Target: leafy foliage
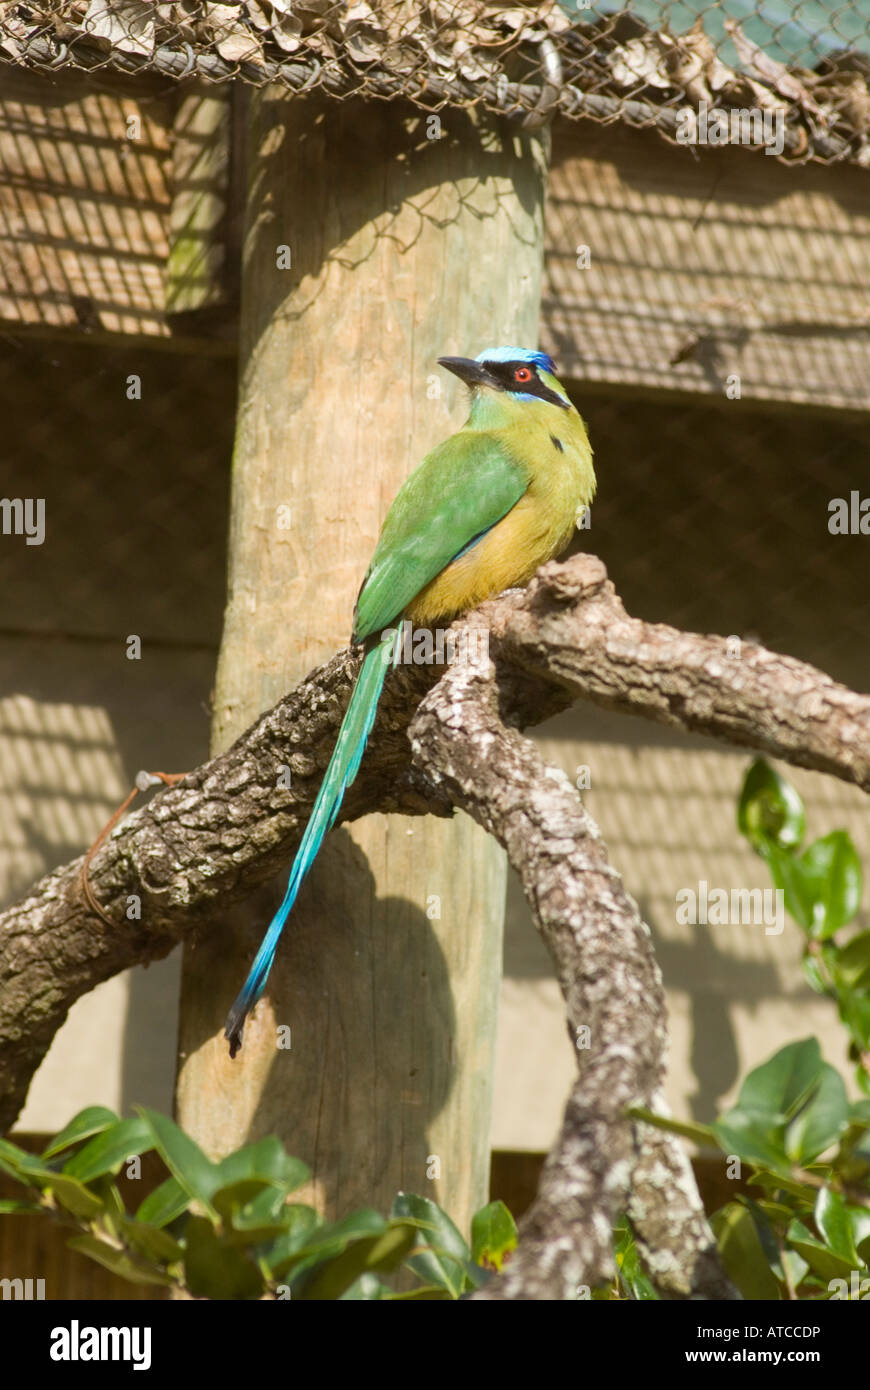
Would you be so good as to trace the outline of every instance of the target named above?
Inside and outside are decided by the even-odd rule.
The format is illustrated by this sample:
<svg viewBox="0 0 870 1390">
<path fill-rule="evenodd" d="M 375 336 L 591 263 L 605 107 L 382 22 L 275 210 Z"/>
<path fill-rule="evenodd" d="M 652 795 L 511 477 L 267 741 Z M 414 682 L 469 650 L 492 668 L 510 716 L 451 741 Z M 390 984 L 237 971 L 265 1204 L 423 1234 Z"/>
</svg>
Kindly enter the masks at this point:
<svg viewBox="0 0 870 1390">
<path fill-rule="evenodd" d="M 860 933 L 844 944 L 836 935 L 853 920 L 861 903 L 862 871 L 857 851 L 847 831 L 837 829 L 800 851 L 805 829 L 805 815 L 800 795 L 762 759 L 752 763 L 744 782 L 737 810 L 738 827 L 758 854 L 766 860 L 776 887 L 782 890 L 785 908 L 801 928 L 805 937 L 803 968 L 810 987 L 834 1000 L 850 1038 L 850 1058 L 855 1064 L 855 1080 L 864 1095 L 870 1094 L 870 932 Z"/>
<path fill-rule="evenodd" d="M 74 1117 L 38 1157 L 0 1139 L 0 1169 L 24 1187 L 23 1198 L 0 1202 L 0 1212 L 46 1215 L 72 1229 L 69 1245 L 131 1282 L 180 1288 L 197 1297 L 223 1299 L 456 1300 L 500 1271 L 517 1245 L 517 1226 L 503 1202 L 492 1202 L 473 1217 L 470 1246 L 445 1212 L 427 1197 L 399 1193 L 387 1218 L 368 1208 L 328 1223 L 313 1208 L 292 1199 L 310 1173 L 271 1136 L 214 1163 L 170 1118 L 144 1108 L 125 1120 L 103 1107 L 90 1107 Z M 870 931 L 840 939 L 859 908 L 862 886 L 861 864 L 846 831 L 834 831 L 804 848 L 805 810 L 796 790 L 760 759 L 746 775 L 737 810 L 738 827 L 769 868 L 789 912 L 805 935 L 803 967 L 811 987 L 833 1000 L 845 1027 L 857 1084 L 866 1098 L 850 1103 L 841 1075 L 824 1060 L 814 1037 L 791 1043 L 745 1077 L 734 1105 L 711 1126 L 672 1120 L 638 1109 L 633 1116 L 727 1155 L 730 1177 L 749 1169 L 747 1187 L 711 1218 L 724 1265 L 745 1298 L 870 1298 Z M 630 1224 L 624 1217 L 614 1227 L 615 1279 L 605 1288 L 577 1293 L 598 1300 L 656 1300 L 657 1293 L 642 1267 Z M 126 1210 L 115 1179 L 128 1160 L 154 1150 L 167 1175 L 132 1214 Z"/>
<path fill-rule="evenodd" d="M 75 1116 L 39 1157 L 0 1139 L 0 1168 L 26 1188 L 25 1199 L 0 1203 L 0 1211 L 46 1215 L 74 1230 L 67 1244 L 133 1283 L 177 1287 L 196 1297 L 215 1299 L 455 1299 L 483 1282 L 508 1259 L 518 1240 L 513 1218 L 501 1202 L 493 1202 L 475 1215 L 471 1249 L 444 1211 L 427 1198 L 400 1193 L 388 1219 L 367 1208 L 334 1223 L 323 1220 L 313 1208 L 292 1199 L 310 1175 L 305 1163 L 287 1154 L 277 1137 L 262 1139 L 215 1163 L 168 1117 L 142 1107 L 134 1118 L 122 1119 L 104 1107 L 92 1107 Z M 115 1178 L 128 1161 L 155 1149 L 168 1174 L 132 1214 L 126 1210 Z M 411 1272 L 399 1293 L 387 1281 L 401 1269 Z"/>
<path fill-rule="evenodd" d="M 811 1037 L 784 1047 L 744 1079 L 735 1104 L 711 1126 L 681 1124 L 638 1110 L 636 1116 L 710 1147 L 718 1146 L 729 1158 L 731 1176 L 741 1176 L 743 1163 L 750 1167 L 748 1184 L 758 1195 L 740 1194 L 712 1217 L 721 1255 L 730 1277 L 747 1299 L 870 1297 L 870 1100 L 849 1101 L 840 1073 L 823 1060 L 817 1040 Z M 737 810 L 738 827 L 765 861 L 787 909 L 805 935 L 803 969 L 812 988 L 834 1000 L 848 1035 L 848 1047 L 858 1088 L 870 1096 L 870 933 L 859 933 L 844 943 L 837 934 L 852 921 L 860 905 L 862 882 L 860 861 L 848 833 L 839 829 L 801 849 L 805 831 L 805 812 L 799 793 L 762 760 L 755 761 L 746 775 Z"/>
</svg>

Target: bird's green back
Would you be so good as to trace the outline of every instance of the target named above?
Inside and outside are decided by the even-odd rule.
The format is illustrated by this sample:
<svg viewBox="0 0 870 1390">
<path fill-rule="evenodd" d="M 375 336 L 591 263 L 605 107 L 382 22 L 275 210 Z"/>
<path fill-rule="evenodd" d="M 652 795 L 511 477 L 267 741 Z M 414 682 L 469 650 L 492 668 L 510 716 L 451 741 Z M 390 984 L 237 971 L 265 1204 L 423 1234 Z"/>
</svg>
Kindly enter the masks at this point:
<svg viewBox="0 0 870 1390">
<path fill-rule="evenodd" d="M 492 527 L 514 507 L 530 485 L 530 469 L 494 431 L 480 431 L 467 426 L 437 446 L 408 478 L 390 508 L 357 601 L 354 617 L 353 641 L 360 641 L 394 621 L 422 588 L 478 536 Z"/>
</svg>

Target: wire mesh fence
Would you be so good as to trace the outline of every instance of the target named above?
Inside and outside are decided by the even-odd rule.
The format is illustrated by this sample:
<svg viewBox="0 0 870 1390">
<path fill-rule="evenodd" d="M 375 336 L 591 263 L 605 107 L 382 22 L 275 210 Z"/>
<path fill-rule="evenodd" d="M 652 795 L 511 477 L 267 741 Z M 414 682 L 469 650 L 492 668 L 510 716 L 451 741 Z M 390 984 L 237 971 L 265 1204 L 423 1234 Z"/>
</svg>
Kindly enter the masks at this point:
<svg viewBox="0 0 870 1390">
<path fill-rule="evenodd" d="M 278 82 L 294 93 L 319 89 L 330 97 L 403 98 L 434 111 L 445 105 L 480 105 L 535 129 L 555 114 L 653 127 L 678 143 L 761 145 L 782 159 L 851 160 L 870 168 L 870 7 L 865 0 L 629 0 L 628 4 L 497 5 L 467 0 L 245 0 L 232 4 L 200 0 L 47 0 L 31 3 L 3 0 L 0 4 L 0 53 L 6 61 L 48 71 L 67 66 L 128 72 L 152 71 L 174 79 L 239 80 L 256 85 Z"/>
</svg>

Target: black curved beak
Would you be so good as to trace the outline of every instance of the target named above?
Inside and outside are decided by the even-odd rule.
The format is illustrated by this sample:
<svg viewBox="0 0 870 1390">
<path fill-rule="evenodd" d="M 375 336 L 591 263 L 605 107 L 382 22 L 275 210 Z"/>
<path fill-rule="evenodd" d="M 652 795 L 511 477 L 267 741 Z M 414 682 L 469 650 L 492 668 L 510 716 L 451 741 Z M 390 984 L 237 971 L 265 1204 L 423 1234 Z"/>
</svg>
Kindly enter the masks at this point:
<svg viewBox="0 0 870 1390">
<path fill-rule="evenodd" d="M 484 365 L 472 359 L 446 356 L 438 358 L 438 364 L 450 371 L 471 388 L 478 386 L 487 386 L 499 390 L 503 389 L 500 382 L 492 375 Z"/>
</svg>

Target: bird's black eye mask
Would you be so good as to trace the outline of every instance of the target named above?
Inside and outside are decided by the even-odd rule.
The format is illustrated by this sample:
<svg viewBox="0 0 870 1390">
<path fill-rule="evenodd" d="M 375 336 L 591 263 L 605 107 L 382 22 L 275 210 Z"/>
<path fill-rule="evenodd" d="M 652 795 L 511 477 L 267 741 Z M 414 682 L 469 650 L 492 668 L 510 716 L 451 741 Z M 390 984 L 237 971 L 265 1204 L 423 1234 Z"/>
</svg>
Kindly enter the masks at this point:
<svg viewBox="0 0 870 1390">
<path fill-rule="evenodd" d="M 548 387 L 540 378 L 534 365 L 521 359 L 509 362 L 486 361 L 482 364 L 491 380 L 491 384 L 501 390 L 533 396 L 566 409 L 570 409 L 570 403 Z"/>
</svg>

